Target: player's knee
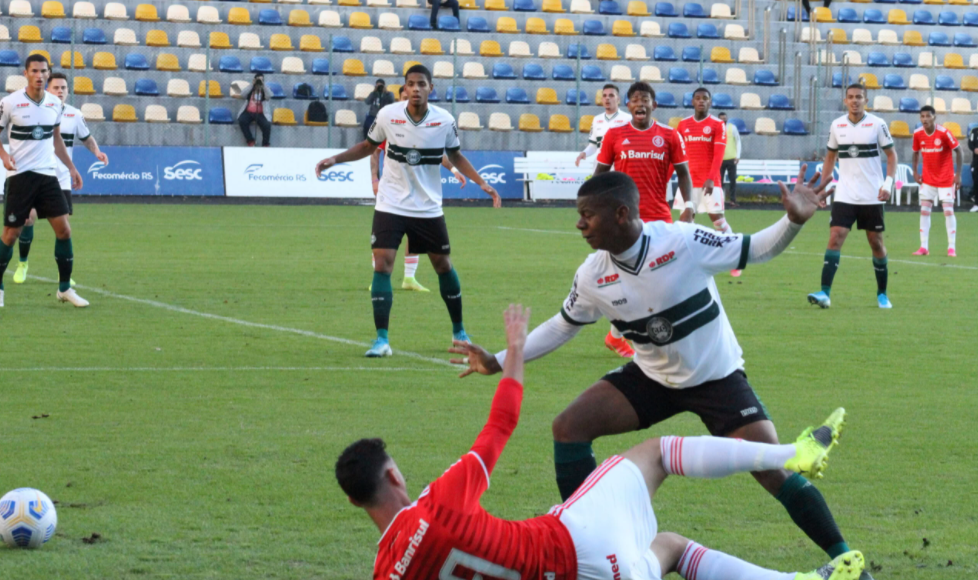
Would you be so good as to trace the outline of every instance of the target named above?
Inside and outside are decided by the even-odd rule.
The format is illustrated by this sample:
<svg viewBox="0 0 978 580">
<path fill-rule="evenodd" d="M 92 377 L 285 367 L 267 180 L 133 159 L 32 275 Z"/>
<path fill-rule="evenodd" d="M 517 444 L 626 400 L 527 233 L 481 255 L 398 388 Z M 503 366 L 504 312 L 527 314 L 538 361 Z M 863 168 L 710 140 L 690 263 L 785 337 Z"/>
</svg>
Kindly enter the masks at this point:
<svg viewBox="0 0 978 580">
<path fill-rule="evenodd" d="M 585 441 L 590 440 L 571 409 L 565 409 L 552 421 L 552 433 L 554 441 L 565 443 Z"/>
<path fill-rule="evenodd" d="M 433 268 L 437 274 L 444 274 L 450 272 L 453 266 L 448 255 L 429 254 L 431 263 Z"/>
<path fill-rule="evenodd" d="M 55 228 L 55 235 L 57 239 L 62 240 L 66 240 L 71 238 L 71 228 L 67 223 L 62 226 Z"/>
<path fill-rule="evenodd" d="M 791 475 L 791 472 L 781 469 L 768 471 L 758 472 L 752 472 L 751 474 L 760 485 L 773 496 L 776 496 L 780 491 L 783 485 Z"/>
<path fill-rule="evenodd" d="M 22 230 L 21 228 L 4 227 L 1 235 L 0 233 L 0 239 L 2 239 L 3 244 L 8 246 L 12 246 L 19 237 Z"/>
<path fill-rule="evenodd" d="M 659 532 L 651 544 L 650 549 L 658 561 L 660 566 L 662 575 L 664 576 L 676 570 L 679 561 L 691 540 L 673 532 Z"/>
</svg>

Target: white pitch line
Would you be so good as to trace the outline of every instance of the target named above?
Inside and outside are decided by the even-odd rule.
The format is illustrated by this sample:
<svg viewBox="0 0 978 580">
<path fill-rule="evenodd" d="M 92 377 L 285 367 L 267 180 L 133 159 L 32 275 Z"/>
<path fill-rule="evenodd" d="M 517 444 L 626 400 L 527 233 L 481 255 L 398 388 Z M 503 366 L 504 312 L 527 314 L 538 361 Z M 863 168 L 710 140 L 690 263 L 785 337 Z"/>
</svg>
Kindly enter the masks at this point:
<svg viewBox="0 0 978 580">
<path fill-rule="evenodd" d="M 151 306 L 171 311 L 248 327 L 287 333 L 360 347 L 370 347 L 371 345 L 367 343 L 327 335 L 305 330 L 253 322 L 189 309 L 161 302 L 119 294 L 93 287 L 77 285 L 76 288 L 108 297 Z M 446 360 L 425 356 L 418 353 L 398 349 L 394 352 L 399 355 L 437 364 L 456 367 Z M 28 277 L 45 283 L 57 283 L 57 280 L 30 275 Z"/>
<path fill-rule="evenodd" d="M 0 372 L 145 372 L 293 372 L 316 371 L 383 372 L 403 372 L 407 371 L 428 372 L 442 372 L 442 369 L 403 367 L 379 367 L 375 368 L 367 367 L 25 367 L 21 368 L 0 368 Z"/>
<path fill-rule="evenodd" d="M 515 231 L 521 231 L 538 233 L 542 233 L 564 235 L 570 235 L 579 236 L 582 235 L 578 232 L 572 232 L 557 230 L 532 229 L 530 228 L 517 228 L 513 227 L 497 226 L 497 229 Z"/>
</svg>

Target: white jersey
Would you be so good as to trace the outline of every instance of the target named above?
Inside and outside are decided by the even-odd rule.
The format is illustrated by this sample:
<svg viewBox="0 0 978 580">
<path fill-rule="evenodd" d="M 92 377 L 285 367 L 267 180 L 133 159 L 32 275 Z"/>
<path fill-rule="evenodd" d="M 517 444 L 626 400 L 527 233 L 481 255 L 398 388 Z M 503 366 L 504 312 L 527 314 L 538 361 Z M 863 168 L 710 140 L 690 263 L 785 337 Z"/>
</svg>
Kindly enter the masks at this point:
<svg viewBox="0 0 978 580">
<path fill-rule="evenodd" d="M 576 325 L 594 323 L 604 315 L 632 344 L 636 353 L 633 360 L 648 377 L 667 387 L 688 388 L 725 377 L 744 367 L 742 352 L 723 308 L 713 275 L 717 273 L 746 267 L 751 239 L 749 235 L 723 235 L 713 230 L 692 224 L 656 222 L 645 223 L 637 257 L 629 263 L 621 263 L 605 250 L 592 253 L 577 271 L 572 289 L 560 313 L 567 322 Z"/>
<path fill-rule="evenodd" d="M 85 122 L 82 112 L 78 109 L 71 106 L 65 105 L 61 126 L 61 134 L 67 149 L 69 158 L 72 158 L 73 152 L 73 146 L 76 141 L 84 141 L 90 138 L 91 134 Z M 63 190 L 71 190 L 71 179 L 69 169 L 59 160 L 57 160 L 57 175 L 60 185 Z"/>
<path fill-rule="evenodd" d="M 602 141 L 606 133 L 612 128 L 629 124 L 633 117 L 627 112 L 619 110 L 614 114 L 609 117 L 605 112 L 594 117 L 588 139 L 589 144 L 593 145 L 600 151 Z"/>
<path fill-rule="evenodd" d="M 15 163 L 17 171 L 7 173 L 8 177 L 30 171 L 41 174 L 55 176 L 57 165 L 53 140 L 54 129 L 61 124 L 64 105 L 59 98 L 45 91 L 40 102 L 33 101 L 26 93 L 25 88 L 12 93 L 0 100 L 0 130 L 8 130 L 9 152 Z"/>
<path fill-rule="evenodd" d="M 880 189 L 885 181 L 880 157 L 882 150 L 892 147 L 894 143 L 885 121 L 874 115 L 868 113 L 857 123 L 852 123 L 847 114 L 832 121 L 827 149 L 838 152 L 839 178 L 834 200 L 857 205 L 882 204 L 878 198 Z"/>
<path fill-rule="evenodd" d="M 420 122 L 415 122 L 406 111 L 407 101 L 389 105 L 380 110 L 366 137 L 371 143 L 378 144 L 386 141 L 386 155 L 376 201 L 376 210 L 409 217 L 432 218 L 443 215 L 442 203 L 441 162 L 445 151 L 456 151 L 461 148 L 455 120 L 450 113 L 439 107 L 429 104 L 427 113 Z"/>
</svg>

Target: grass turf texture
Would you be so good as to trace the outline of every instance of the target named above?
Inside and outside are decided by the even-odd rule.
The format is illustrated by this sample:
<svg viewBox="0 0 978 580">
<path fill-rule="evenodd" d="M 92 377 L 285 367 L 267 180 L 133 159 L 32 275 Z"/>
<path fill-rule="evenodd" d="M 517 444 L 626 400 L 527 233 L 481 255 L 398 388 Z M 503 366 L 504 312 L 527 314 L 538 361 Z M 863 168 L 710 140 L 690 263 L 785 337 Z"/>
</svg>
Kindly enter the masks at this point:
<svg viewBox="0 0 978 580">
<path fill-rule="evenodd" d="M 81 205 L 73 221 L 79 293 L 93 303 L 82 311 L 55 302 L 56 285 L 35 280 L 15 286 L 8 270 L 6 308 L 0 309 L 3 443 L 0 490 L 33 485 L 60 502 L 58 535 L 38 553 L 0 549 L 0 575 L 27 578 L 368 578 L 379 533 L 364 514 L 347 502 L 333 479 L 333 463 L 344 446 L 362 436 L 383 436 L 415 494 L 465 452 L 484 422 L 496 381 L 482 376 L 461 380 L 446 366 L 397 354 L 400 348 L 447 361 L 451 326 L 431 267 L 423 260 L 417 276 L 432 294 L 400 292 L 402 260 L 396 261 L 391 336 L 395 358 L 366 361 L 363 346 L 330 341 L 319 334 L 366 343 L 374 336 L 369 295 L 369 207 Z M 916 213 L 887 215 L 892 312 L 877 309 L 872 264 L 861 231 L 849 236 L 829 311 L 807 305 L 805 294 L 818 289 L 829 214 L 821 211 L 796 239 L 789 253 L 768 264 L 748 267 L 742 278 L 716 277 L 722 300 L 745 352 L 748 374 L 786 441 L 842 404 L 851 417 L 826 479 L 818 483 L 851 545 L 881 567 L 877 579 L 973 578 L 978 571 L 978 517 L 973 430 L 976 367 L 974 289 L 978 283 L 978 216 L 959 214 L 959 259 L 947 260 L 941 216 L 936 216 L 930 258 L 910 257 L 918 246 Z M 533 326 L 556 313 L 588 248 L 574 233 L 574 210 L 450 208 L 446 212 L 464 295 L 466 328 L 475 341 L 492 349 L 503 347 L 501 311 L 518 300 L 534 308 Z M 497 468 L 483 506 L 498 516 L 517 519 L 543 513 L 559 500 L 553 478 L 550 420 L 581 391 L 621 362 L 602 346 L 606 322 L 588 327 L 566 347 L 528 366 L 522 421 Z M 713 481 L 672 478 L 655 499 L 660 529 L 679 532 L 714 548 L 781 570 L 811 570 L 827 560 L 749 475 Z M 695 416 L 681 416 L 641 433 L 602 439 L 594 446 L 600 460 L 650 435 L 705 433 Z M 31 275 L 56 279 L 50 228 L 39 223 L 31 256 Z M 311 336 L 237 324 L 99 294 L 91 288 L 229 318 L 319 333 Z M 731 211 L 728 218 L 736 231 L 756 232 L 780 217 L 775 211 Z M 103 538 L 92 545 L 81 541 L 95 531 Z M 925 267 L 948 262 L 965 268 Z"/>
</svg>

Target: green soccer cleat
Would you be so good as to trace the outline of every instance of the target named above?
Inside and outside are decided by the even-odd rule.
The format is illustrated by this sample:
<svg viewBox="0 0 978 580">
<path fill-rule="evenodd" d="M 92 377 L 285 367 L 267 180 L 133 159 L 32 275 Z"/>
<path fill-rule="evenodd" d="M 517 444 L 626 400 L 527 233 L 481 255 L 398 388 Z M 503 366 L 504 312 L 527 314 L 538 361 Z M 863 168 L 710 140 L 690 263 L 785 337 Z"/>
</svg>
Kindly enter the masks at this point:
<svg viewBox="0 0 978 580">
<path fill-rule="evenodd" d="M 401 289 L 405 290 L 428 293 L 430 290 L 423 286 L 413 277 L 405 277 L 402 283 Z"/>
<path fill-rule="evenodd" d="M 813 572 L 809 573 L 800 573 L 796 575 L 794 580 L 859 580 L 865 566 L 864 555 L 858 551 L 849 551 L 837 557 L 827 564 Z"/>
<path fill-rule="evenodd" d="M 29 267 L 29 263 L 25 261 L 23 262 L 19 262 L 13 278 L 14 283 L 21 284 L 26 281 L 27 274 Z"/>
<path fill-rule="evenodd" d="M 838 443 L 838 439 L 845 422 L 845 408 L 837 408 L 820 427 L 816 428 L 809 427 L 799 436 L 795 443 L 796 449 L 796 454 L 784 464 L 785 469 L 803 474 L 811 479 L 820 479 L 827 465 L 828 452 Z"/>
</svg>

